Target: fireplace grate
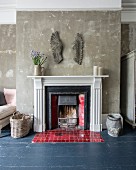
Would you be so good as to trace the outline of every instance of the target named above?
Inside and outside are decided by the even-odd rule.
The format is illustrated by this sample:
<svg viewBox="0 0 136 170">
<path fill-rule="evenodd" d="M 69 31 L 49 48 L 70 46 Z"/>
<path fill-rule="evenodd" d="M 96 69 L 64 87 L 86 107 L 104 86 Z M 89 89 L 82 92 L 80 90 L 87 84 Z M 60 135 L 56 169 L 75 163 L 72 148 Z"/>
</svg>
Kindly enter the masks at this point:
<svg viewBox="0 0 136 170">
<path fill-rule="evenodd" d="M 60 128 L 63 127 L 68 128 L 72 128 L 76 127 L 77 123 L 77 119 L 79 118 L 71 118 L 65 117 L 67 118 L 58 118 L 58 125 Z"/>
</svg>

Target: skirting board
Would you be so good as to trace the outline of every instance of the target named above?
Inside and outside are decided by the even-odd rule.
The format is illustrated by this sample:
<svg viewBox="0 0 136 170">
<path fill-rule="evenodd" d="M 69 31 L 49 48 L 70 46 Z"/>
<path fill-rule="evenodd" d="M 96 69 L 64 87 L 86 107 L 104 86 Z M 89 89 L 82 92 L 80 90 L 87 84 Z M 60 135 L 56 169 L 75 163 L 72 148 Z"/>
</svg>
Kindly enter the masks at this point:
<svg viewBox="0 0 136 170">
<path fill-rule="evenodd" d="M 106 122 L 108 114 L 102 114 L 102 129 L 107 129 L 106 124 Z M 123 123 L 123 117 L 122 119 L 122 125 Z M 30 116 L 33 117 L 33 115 Z M 115 114 L 117 114 L 116 112 Z M 45 126 L 46 128 L 46 125 Z"/>
<path fill-rule="evenodd" d="M 106 122 L 108 114 L 102 114 L 102 129 L 107 129 L 106 124 Z"/>
</svg>

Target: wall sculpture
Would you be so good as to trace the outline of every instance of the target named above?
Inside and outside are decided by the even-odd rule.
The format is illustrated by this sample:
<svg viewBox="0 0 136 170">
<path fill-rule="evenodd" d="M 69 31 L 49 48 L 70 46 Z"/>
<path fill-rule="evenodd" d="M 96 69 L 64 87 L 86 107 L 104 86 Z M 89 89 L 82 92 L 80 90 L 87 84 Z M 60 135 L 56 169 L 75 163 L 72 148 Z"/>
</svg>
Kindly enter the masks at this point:
<svg viewBox="0 0 136 170">
<path fill-rule="evenodd" d="M 81 34 L 77 33 L 75 39 L 75 40 L 73 44 L 72 48 L 74 52 L 74 61 L 78 63 L 80 66 L 82 64 L 83 56 L 83 52 L 84 44 L 83 39 Z"/>
<path fill-rule="evenodd" d="M 52 33 L 50 42 L 52 50 L 52 53 L 54 57 L 54 61 L 58 64 L 63 60 L 63 54 L 62 56 L 63 49 L 63 45 L 61 40 L 60 39 L 59 34 L 57 31 L 54 33 Z"/>
</svg>

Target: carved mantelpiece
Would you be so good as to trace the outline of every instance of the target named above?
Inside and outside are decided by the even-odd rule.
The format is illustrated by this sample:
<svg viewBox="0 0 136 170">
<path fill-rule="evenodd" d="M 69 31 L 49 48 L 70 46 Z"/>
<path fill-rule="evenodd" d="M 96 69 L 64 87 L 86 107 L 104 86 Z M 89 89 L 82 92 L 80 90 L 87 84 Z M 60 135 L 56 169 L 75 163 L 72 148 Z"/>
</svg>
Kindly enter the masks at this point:
<svg viewBox="0 0 136 170">
<path fill-rule="evenodd" d="M 91 91 L 90 98 L 90 102 L 91 100 L 90 107 L 90 130 L 98 132 L 102 130 L 102 78 L 110 77 L 107 75 L 101 75 L 99 76 L 28 76 L 28 78 L 32 78 L 34 81 L 34 131 L 37 132 L 41 132 L 46 130 L 46 125 L 45 114 L 46 116 L 45 107 L 46 107 L 45 100 L 45 86 L 90 86 L 90 93 Z"/>
</svg>

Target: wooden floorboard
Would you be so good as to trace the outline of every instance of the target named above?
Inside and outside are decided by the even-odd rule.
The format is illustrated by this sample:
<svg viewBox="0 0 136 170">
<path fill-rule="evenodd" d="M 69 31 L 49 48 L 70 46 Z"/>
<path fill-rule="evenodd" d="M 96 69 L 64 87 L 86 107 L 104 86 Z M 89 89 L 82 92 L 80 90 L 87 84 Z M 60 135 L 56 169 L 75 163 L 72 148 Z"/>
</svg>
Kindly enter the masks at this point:
<svg viewBox="0 0 136 170">
<path fill-rule="evenodd" d="M 0 138 L 0 170 L 12 170 L 10 169 L 17 170 L 58 170 L 136 170 L 136 130 L 133 130 L 129 125 L 125 125 L 122 136 L 115 138 L 112 137 L 107 134 L 107 130 L 102 131 L 102 135 L 105 141 L 106 142 L 100 143 L 41 143 L 43 144 L 35 143 L 31 143 L 34 136 L 34 132 L 30 132 L 28 136 L 20 139 L 15 139 L 11 138 L 9 130 L 3 130 L 2 133 L 3 137 Z"/>
</svg>

